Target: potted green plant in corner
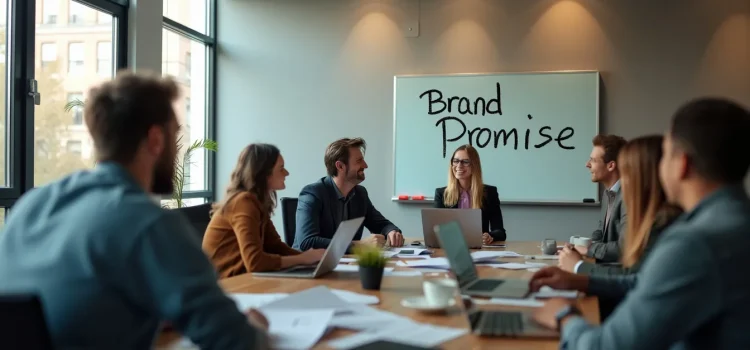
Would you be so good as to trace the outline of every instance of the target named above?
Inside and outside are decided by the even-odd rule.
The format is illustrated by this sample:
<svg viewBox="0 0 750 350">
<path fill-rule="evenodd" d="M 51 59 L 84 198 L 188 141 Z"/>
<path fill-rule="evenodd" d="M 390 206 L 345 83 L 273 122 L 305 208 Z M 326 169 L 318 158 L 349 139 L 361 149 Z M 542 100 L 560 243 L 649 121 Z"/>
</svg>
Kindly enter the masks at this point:
<svg viewBox="0 0 750 350">
<path fill-rule="evenodd" d="M 357 244 L 354 249 L 355 258 L 359 267 L 359 274 L 362 288 L 368 290 L 379 290 L 387 260 L 382 254 L 382 250 L 377 247 L 369 245 Z"/>
<path fill-rule="evenodd" d="M 174 191 L 172 198 L 176 208 L 180 208 L 185 207 L 183 199 L 184 186 L 189 183 L 189 176 L 186 171 L 187 167 L 193 164 L 191 161 L 191 157 L 194 151 L 201 149 L 216 152 L 218 147 L 217 142 L 210 139 L 198 139 L 186 148 L 181 159 L 177 158 L 175 161 L 175 171 L 173 179 L 174 187 Z M 83 101 L 77 99 L 67 103 L 64 107 L 65 112 L 69 112 L 74 108 L 78 107 L 83 108 L 85 104 Z M 183 147 L 182 140 L 182 135 L 177 141 L 177 153 L 179 154 Z M 165 208 L 170 208 L 170 205 L 161 205 Z"/>
</svg>

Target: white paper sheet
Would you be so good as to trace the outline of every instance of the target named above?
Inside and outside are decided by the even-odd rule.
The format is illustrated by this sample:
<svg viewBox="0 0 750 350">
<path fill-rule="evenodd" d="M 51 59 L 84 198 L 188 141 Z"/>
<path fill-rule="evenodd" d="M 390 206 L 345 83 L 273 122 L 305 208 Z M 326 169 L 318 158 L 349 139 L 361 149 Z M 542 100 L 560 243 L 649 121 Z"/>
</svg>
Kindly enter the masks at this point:
<svg viewBox="0 0 750 350">
<path fill-rule="evenodd" d="M 317 286 L 287 296 L 264 305 L 260 307 L 261 311 L 280 309 L 287 310 L 310 310 L 321 309 L 344 310 L 350 309 L 353 305 L 347 302 L 335 294 L 327 286 Z"/>
<path fill-rule="evenodd" d="M 269 322 L 269 331 L 274 349 L 308 349 L 314 346 L 324 334 L 334 314 L 334 310 L 308 310 L 304 311 L 296 310 L 273 310 L 264 312 L 264 314 Z"/>
<path fill-rule="evenodd" d="M 385 272 L 384 276 L 401 277 L 410 277 L 421 276 L 423 275 L 422 271 L 416 270 L 409 270 L 405 271 L 401 270 L 402 271 L 395 271 Z"/>
<path fill-rule="evenodd" d="M 499 258 L 500 257 L 520 257 L 521 255 L 515 252 L 509 251 L 477 251 L 471 253 L 472 257 L 475 261 Z"/>
<path fill-rule="evenodd" d="M 339 263 L 351 263 L 356 262 L 356 258 L 348 258 L 344 257 L 339 260 Z"/>
<path fill-rule="evenodd" d="M 448 341 L 468 333 L 467 329 L 443 327 L 426 324 L 413 323 L 407 324 L 401 323 L 396 326 L 388 325 L 334 340 L 327 343 L 328 346 L 337 349 L 349 349 L 370 343 L 379 340 L 383 340 L 406 344 L 431 348 Z"/>
<path fill-rule="evenodd" d="M 360 266 L 356 265 L 339 264 L 334 270 L 334 271 L 341 272 L 358 272 Z M 385 267 L 384 270 L 385 272 L 392 271 L 394 267 Z"/>
<path fill-rule="evenodd" d="M 544 305 L 545 298 L 559 297 L 563 298 L 574 299 L 578 297 L 578 291 L 560 290 L 556 290 L 544 285 L 537 293 L 532 293 L 529 297 L 520 299 L 518 298 L 493 298 L 489 300 L 485 299 L 473 299 L 473 302 L 480 304 L 494 304 L 529 307 L 540 307 Z"/>
<path fill-rule="evenodd" d="M 332 289 L 331 292 L 344 301 L 348 303 L 368 305 L 373 304 L 379 304 L 379 297 L 375 296 L 364 294 L 357 293 L 345 290 L 336 289 Z"/>
<path fill-rule="evenodd" d="M 270 293 L 266 294 L 244 293 L 233 293 L 227 295 L 234 300 L 238 308 L 242 313 L 252 308 L 258 308 L 261 306 L 285 297 L 289 295 L 286 293 Z"/>
<path fill-rule="evenodd" d="M 546 264 L 540 263 L 532 263 L 528 262 L 524 263 L 519 263 L 512 262 L 508 263 L 499 263 L 485 264 L 482 266 L 487 266 L 495 268 L 509 269 L 514 270 L 519 270 L 533 268 L 537 268 L 547 266 Z"/>
<path fill-rule="evenodd" d="M 354 305 L 349 310 L 337 312 L 331 321 L 329 326 L 353 330 L 379 329 L 387 325 L 392 325 L 404 323 L 409 323 L 413 322 L 410 318 L 364 305 Z"/>
</svg>

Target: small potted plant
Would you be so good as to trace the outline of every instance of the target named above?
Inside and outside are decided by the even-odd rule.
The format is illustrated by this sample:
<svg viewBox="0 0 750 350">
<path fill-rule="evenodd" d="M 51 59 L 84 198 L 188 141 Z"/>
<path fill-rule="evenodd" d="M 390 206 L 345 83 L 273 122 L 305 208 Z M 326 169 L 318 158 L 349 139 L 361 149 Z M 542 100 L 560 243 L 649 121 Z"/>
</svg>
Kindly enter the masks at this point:
<svg viewBox="0 0 750 350">
<path fill-rule="evenodd" d="M 367 290 L 379 290 L 381 283 L 384 269 L 388 260 L 382 254 L 381 250 L 377 247 L 368 245 L 358 245 L 354 248 L 354 252 L 359 268 L 359 274 L 362 287 Z"/>
</svg>

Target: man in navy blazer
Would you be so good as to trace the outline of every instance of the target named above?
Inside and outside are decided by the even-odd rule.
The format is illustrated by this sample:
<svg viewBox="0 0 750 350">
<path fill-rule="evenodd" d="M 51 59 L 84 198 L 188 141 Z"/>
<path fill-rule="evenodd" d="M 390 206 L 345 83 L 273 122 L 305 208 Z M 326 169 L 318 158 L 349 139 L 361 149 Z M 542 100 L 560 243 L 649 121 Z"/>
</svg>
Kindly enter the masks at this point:
<svg viewBox="0 0 750 350">
<path fill-rule="evenodd" d="M 303 251 L 313 248 L 327 248 L 339 224 L 343 221 L 360 217 L 365 217 L 363 224 L 372 234 L 364 243 L 381 246 L 387 241 L 391 246 L 398 247 L 403 245 L 404 240 L 400 229 L 384 217 L 372 204 L 365 188 L 359 185 L 365 178 L 364 170 L 368 167 L 363 154 L 366 144 L 362 138 L 345 138 L 336 141 L 328 146 L 324 159 L 328 175 L 313 183 L 304 187 L 299 195 L 296 218 L 296 229 L 293 247 Z M 363 227 L 360 227 L 353 240 L 361 240 Z"/>
</svg>

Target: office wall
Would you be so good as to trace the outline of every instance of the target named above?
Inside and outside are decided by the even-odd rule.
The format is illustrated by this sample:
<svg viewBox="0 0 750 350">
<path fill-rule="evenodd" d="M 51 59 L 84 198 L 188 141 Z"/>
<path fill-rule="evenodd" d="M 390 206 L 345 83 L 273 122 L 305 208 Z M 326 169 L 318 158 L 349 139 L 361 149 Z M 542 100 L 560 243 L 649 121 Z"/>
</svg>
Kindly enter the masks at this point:
<svg viewBox="0 0 750 350">
<path fill-rule="evenodd" d="M 366 186 L 376 207 L 411 236 L 422 236 L 418 206 L 391 203 L 392 173 L 392 99 L 394 74 L 450 73 L 595 69 L 603 72 L 602 131 L 620 134 L 628 138 L 647 133 L 663 132 L 675 107 L 691 97 L 707 94 L 728 96 L 750 106 L 750 2 L 743 0 L 588 1 L 512 0 L 412 0 L 390 1 L 319 0 L 234 0 L 218 2 L 219 29 L 218 90 L 218 191 L 224 190 L 240 149 L 250 142 L 269 142 L 280 146 L 291 174 L 281 196 L 296 196 L 304 185 L 324 176 L 323 153 L 328 142 L 343 136 L 362 136 L 368 141 Z M 591 233 L 598 219 L 599 208 L 526 206 L 502 206 L 510 240 L 529 240 Z M 404 28 L 418 19 L 419 37 L 408 37 Z M 274 220 L 281 232 L 280 213 Z M 442 172 L 446 169 L 424 169 Z"/>
</svg>

